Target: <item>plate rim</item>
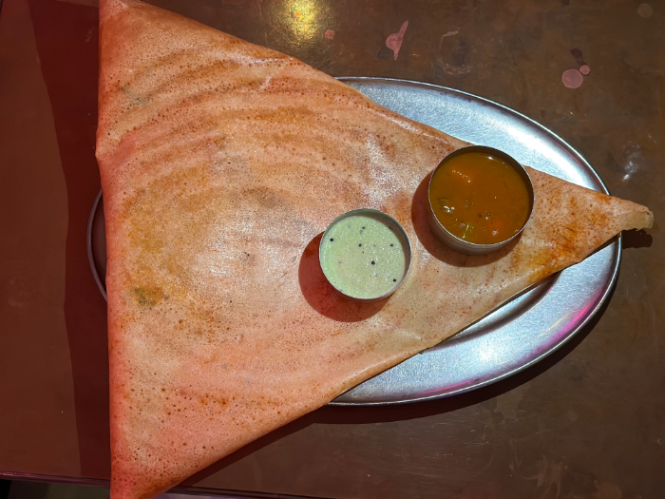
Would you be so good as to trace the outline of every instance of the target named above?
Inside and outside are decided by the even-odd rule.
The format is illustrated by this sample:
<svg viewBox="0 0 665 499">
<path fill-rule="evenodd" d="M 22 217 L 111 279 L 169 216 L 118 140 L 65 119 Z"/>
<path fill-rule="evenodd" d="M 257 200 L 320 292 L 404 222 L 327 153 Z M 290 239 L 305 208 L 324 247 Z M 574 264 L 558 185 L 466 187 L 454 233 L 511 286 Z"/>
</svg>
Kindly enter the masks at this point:
<svg viewBox="0 0 665 499">
<path fill-rule="evenodd" d="M 103 191 L 100 187 L 100 189 L 94 200 L 93 205 L 88 218 L 86 238 L 87 252 L 89 264 L 95 281 L 105 301 L 108 303 L 106 288 L 100 277 L 95 264 L 94 250 L 92 236 L 95 218 L 98 208 L 103 196 Z"/>
</svg>

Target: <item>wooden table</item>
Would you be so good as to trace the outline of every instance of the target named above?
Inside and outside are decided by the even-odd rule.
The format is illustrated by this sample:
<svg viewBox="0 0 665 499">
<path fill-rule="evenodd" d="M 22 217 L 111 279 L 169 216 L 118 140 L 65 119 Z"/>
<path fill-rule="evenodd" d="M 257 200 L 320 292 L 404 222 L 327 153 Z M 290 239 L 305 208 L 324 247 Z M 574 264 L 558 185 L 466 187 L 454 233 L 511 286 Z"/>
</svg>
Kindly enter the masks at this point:
<svg viewBox="0 0 665 499">
<path fill-rule="evenodd" d="M 660 498 L 665 491 L 665 330 L 665 288 L 664 241 L 658 225 L 665 214 L 665 4 L 611 0 L 449 0 L 385 0 L 165 0 L 155 3 L 251 41 L 294 55 L 331 75 L 384 76 L 434 83 L 467 91 L 507 105 L 551 128 L 586 157 L 614 194 L 649 206 L 655 212 L 657 224 L 651 235 L 632 233 L 626 237 L 620 276 L 609 304 L 593 322 L 561 350 L 521 374 L 476 392 L 439 401 L 400 406 L 356 408 L 325 407 L 257 441 L 186 482 L 185 490 L 233 491 L 251 497 L 300 496 L 346 498 Z M 95 157 L 98 15 L 94 0 L 5 0 L 0 17 L 0 470 L 2 476 L 105 485 L 109 476 L 108 392 L 105 303 L 94 282 L 86 255 L 86 223 L 100 183 Z M 385 45 L 388 36 L 405 29 L 399 53 Z"/>
</svg>

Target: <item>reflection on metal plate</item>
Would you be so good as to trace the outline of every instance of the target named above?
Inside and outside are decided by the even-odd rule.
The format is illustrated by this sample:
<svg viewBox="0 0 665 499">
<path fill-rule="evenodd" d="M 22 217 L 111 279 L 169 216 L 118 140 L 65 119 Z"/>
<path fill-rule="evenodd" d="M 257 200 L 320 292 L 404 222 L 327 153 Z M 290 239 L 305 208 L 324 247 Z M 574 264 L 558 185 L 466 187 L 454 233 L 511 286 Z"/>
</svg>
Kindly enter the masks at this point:
<svg viewBox="0 0 665 499">
<path fill-rule="evenodd" d="M 577 265 L 571 267 L 528 290 L 450 339 L 349 390 L 331 403 L 337 405 L 388 404 L 444 397 L 472 390 L 506 377 L 527 367 L 553 351 L 576 333 L 600 307 L 607 296 L 617 275 L 620 256 L 620 240 L 616 240 Z M 375 78 L 339 78 L 385 107 L 414 120 L 426 124 L 466 141 L 498 148 L 506 152 L 522 163 L 577 184 L 602 192 L 608 192 L 591 166 L 573 149 L 556 135 L 535 122 L 510 109 L 488 100 L 448 88 L 406 81 Z M 88 245 L 91 267 L 101 291 L 105 297 L 104 280 L 106 259 L 102 203 L 99 196 L 91 213 L 88 231 Z"/>
</svg>

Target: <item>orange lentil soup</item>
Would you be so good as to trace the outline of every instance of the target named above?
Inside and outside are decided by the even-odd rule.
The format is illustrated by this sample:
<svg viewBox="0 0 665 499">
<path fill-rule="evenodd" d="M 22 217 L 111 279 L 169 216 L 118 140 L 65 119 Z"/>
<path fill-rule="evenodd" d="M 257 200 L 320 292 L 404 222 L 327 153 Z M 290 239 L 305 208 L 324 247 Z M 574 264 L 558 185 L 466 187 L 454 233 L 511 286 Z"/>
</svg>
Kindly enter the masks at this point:
<svg viewBox="0 0 665 499">
<path fill-rule="evenodd" d="M 517 171 L 503 160 L 484 153 L 470 152 L 453 157 L 436 170 L 431 181 L 429 191 L 430 202 L 435 216 L 450 233 L 469 242 L 479 244 L 492 244 L 506 240 L 518 232 L 526 222 L 529 212 L 529 196 L 527 187 Z"/>
</svg>

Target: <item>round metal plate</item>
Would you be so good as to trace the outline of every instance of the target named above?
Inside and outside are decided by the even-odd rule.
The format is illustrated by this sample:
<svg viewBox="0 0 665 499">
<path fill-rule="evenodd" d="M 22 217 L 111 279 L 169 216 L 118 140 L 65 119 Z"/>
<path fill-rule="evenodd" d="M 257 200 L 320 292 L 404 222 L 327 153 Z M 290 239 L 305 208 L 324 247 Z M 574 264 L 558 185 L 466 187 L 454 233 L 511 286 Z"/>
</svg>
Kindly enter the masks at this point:
<svg viewBox="0 0 665 499">
<path fill-rule="evenodd" d="M 504 378 L 533 364 L 563 344 L 588 322 L 606 299 L 618 273 L 621 243 L 619 238 L 580 263 L 557 274 L 524 293 L 450 339 L 349 390 L 330 404 L 337 405 L 373 405 L 399 403 L 444 397 L 472 390 Z M 597 174 L 579 153 L 550 131 L 525 116 L 494 102 L 453 89 L 414 82 L 375 78 L 339 78 L 380 104 L 411 119 L 431 126 L 465 141 L 502 149 L 521 163 L 582 186 L 602 192 L 608 191 Z M 91 213 L 88 231 L 88 244 L 90 264 L 100 289 L 105 296 L 104 280 L 106 259 L 101 192 Z"/>
</svg>

